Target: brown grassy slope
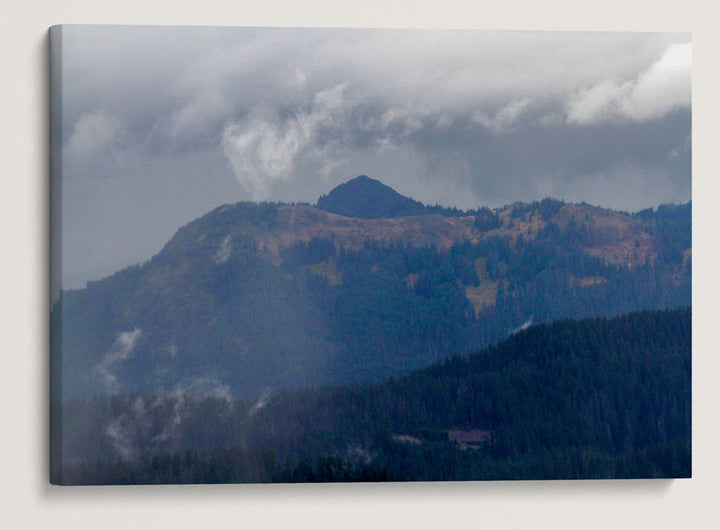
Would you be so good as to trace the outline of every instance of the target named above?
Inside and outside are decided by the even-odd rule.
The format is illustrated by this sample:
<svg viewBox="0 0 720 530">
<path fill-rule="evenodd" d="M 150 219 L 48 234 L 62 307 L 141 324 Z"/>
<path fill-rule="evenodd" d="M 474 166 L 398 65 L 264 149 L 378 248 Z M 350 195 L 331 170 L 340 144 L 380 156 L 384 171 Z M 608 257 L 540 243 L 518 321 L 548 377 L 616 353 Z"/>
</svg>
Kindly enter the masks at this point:
<svg viewBox="0 0 720 530">
<path fill-rule="evenodd" d="M 474 227 L 474 216 L 451 217 L 440 215 L 429 215 L 376 219 L 365 219 L 345 217 L 308 206 L 280 206 L 277 227 L 271 230 L 256 229 L 254 234 L 265 251 L 278 261 L 281 249 L 297 241 L 307 241 L 314 237 L 327 237 L 348 248 L 358 248 L 364 243 L 370 241 L 390 244 L 399 243 L 421 246 L 429 245 L 444 249 L 463 241 L 477 242 L 485 238 L 495 236 L 510 238 L 514 243 L 520 235 L 525 239 L 533 239 L 548 223 L 536 212 L 530 212 L 521 217 L 511 218 L 512 206 L 497 211 L 502 223 L 501 227 L 484 233 Z M 599 257 L 611 264 L 633 266 L 655 258 L 652 237 L 642 229 L 637 221 L 628 215 L 584 204 L 565 204 L 551 220 L 563 230 L 571 222 L 584 227 L 592 234 L 590 241 L 584 248 L 590 255 Z"/>
</svg>

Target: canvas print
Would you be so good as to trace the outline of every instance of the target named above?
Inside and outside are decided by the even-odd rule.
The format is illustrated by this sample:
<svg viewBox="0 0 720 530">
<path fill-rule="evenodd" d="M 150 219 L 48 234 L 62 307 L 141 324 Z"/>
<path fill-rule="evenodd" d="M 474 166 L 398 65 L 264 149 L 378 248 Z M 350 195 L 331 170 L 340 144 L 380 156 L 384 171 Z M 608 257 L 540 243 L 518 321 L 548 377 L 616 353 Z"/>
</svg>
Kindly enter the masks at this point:
<svg viewBox="0 0 720 530">
<path fill-rule="evenodd" d="M 433 481 L 683 478 L 691 476 L 691 35 L 676 33 L 519 32 L 289 28 L 101 26 L 66 25 L 50 29 L 51 329 L 50 481 L 59 485 Z"/>
</svg>

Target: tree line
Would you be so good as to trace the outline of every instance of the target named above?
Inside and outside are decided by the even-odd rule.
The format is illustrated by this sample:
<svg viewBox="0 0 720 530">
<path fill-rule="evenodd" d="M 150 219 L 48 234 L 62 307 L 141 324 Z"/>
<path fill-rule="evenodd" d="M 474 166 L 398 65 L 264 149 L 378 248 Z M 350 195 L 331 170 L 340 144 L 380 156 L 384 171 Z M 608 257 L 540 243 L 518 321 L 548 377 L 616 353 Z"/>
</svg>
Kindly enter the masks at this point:
<svg viewBox="0 0 720 530">
<path fill-rule="evenodd" d="M 561 321 L 531 327 L 496 345 L 468 357 L 456 356 L 419 371 L 378 384 L 312 388 L 275 393 L 261 405 L 250 401 L 229 402 L 205 397 L 182 401 L 186 413 L 172 441 L 158 445 L 156 436 L 136 441 L 134 457 L 121 458 L 108 440 L 107 427 L 137 408 L 138 395 L 76 403 L 76 417 L 85 423 L 85 439 L 68 440 L 68 444 L 85 443 L 84 451 L 67 460 L 62 480 L 74 483 L 242 482 L 281 482 L 367 480 L 454 480 L 689 477 L 691 472 L 691 310 L 645 311 L 619 317 Z M 157 431 L 162 431 L 163 415 L 157 410 Z M 175 410 L 177 403 L 166 402 L 167 410 Z"/>
</svg>

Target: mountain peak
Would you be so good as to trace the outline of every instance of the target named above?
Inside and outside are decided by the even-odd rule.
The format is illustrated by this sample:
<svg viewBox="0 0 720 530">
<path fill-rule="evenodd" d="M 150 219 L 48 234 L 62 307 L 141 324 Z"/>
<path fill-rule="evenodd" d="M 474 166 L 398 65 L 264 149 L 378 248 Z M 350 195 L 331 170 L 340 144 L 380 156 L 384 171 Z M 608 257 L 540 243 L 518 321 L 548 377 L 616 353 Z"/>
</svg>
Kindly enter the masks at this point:
<svg viewBox="0 0 720 530">
<path fill-rule="evenodd" d="M 359 175 L 359 176 L 355 178 L 350 181 L 347 183 L 352 182 L 380 182 L 380 181 L 376 179 L 372 179 L 366 175 Z"/>
<path fill-rule="evenodd" d="M 366 175 L 361 175 L 351 180 L 339 185 L 326 195 L 321 196 L 318 200 L 317 207 L 330 212 L 349 217 L 364 218 L 386 218 L 425 214 L 425 206 L 421 203 L 398 193 L 392 188 L 375 179 L 370 178 Z"/>
</svg>

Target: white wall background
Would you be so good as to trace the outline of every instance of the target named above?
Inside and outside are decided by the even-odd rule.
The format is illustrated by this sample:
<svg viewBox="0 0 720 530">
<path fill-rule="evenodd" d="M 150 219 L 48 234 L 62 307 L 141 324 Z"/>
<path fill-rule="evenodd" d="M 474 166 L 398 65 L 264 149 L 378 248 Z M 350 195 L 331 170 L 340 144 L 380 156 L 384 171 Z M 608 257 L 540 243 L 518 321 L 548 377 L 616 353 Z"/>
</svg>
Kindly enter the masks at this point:
<svg viewBox="0 0 720 530">
<path fill-rule="evenodd" d="M 718 172 L 715 128 L 718 120 L 718 9 L 709 1 L 606 0 L 591 2 L 576 0 L 505 0 L 485 3 L 467 0 L 365 0 L 344 5 L 337 0 L 261 0 L 129 0 L 105 3 L 89 0 L 30 0 L 4 3 L 1 29 L 0 140 L 3 171 L 0 177 L 0 243 L 2 251 L 0 274 L 0 453 L 1 457 L 0 518 L 6 528 L 218 528 L 440 528 L 463 527 L 588 529 L 645 528 L 720 528 L 720 434 L 719 393 L 720 351 L 713 336 L 713 302 L 718 294 L 716 268 Z M 483 29 L 654 31 L 691 31 L 693 35 L 694 174 L 693 189 L 695 239 L 694 244 L 694 478 L 675 481 L 640 481 L 358 485 L 215 486 L 60 488 L 47 485 L 48 220 L 47 138 L 47 27 L 60 23 L 88 23 L 295 26 L 472 28 Z"/>
</svg>

